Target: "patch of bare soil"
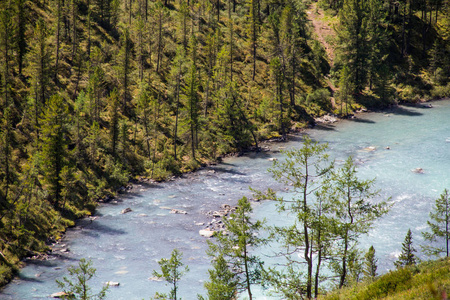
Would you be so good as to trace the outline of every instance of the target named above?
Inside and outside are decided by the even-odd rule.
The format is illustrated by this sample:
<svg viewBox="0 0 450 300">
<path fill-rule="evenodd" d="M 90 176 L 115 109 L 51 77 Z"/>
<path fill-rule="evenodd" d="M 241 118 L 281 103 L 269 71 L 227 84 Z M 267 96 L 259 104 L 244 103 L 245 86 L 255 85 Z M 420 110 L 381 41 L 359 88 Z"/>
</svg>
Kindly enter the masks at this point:
<svg viewBox="0 0 450 300">
<path fill-rule="evenodd" d="M 316 35 L 318 40 L 324 47 L 326 52 L 329 59 L 330 65 L 333 66 L 335 56 L 334 55 L 334 50 L 332 46 L 327 42 L 327 36 L 334 36 L 335 34 L 334 30 L 330 27 L 328 23 L 323 21 L 324 14 L 323 10 L 317 7 L 317 3 L 313 2 L 307 10 L 307 14 L 309 20 L 313 26 L 313 31 Z"/>
</svg>

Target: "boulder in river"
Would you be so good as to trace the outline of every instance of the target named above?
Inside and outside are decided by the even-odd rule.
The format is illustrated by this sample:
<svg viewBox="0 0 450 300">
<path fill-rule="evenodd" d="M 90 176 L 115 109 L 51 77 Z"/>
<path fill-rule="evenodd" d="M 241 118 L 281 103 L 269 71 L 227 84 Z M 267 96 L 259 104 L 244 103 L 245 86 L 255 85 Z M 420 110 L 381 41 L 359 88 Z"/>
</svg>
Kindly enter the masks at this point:
<svg viewBox="0 0 450 300">
<path fill-rule="evenodd" d="M 214 236 L 214 234 L 217 232 L 208 228 L 205 229 L 199 230 L 199 233 L 201 236 L 208 237 L 208 238 Z"/>
<path fill-rule="evenodd" d="M 171 209 L 170 213 L 173 214 L 187 214 L 187 212 L 183 210 L 177 209 Z"/>
<path fill-rule="evenodd" d="M 423 174 L 424 172 L 425 171 L 421 168 L 416 168 L 411 171 L 418 174 Z"/>
<path fill-rule="evenodd" d="M 132 209 L 130 208 L 126 208 L 122 210 L 121 213 L 122 214 L 128 213 L 132 211 Z"/>
<path fill-rule="evenodd" d="M 152 276 L 154 277 L 147 278 L 151 281 L 161 281 L 164 279 L 160 277 Z"/>
<path fill-rule="evenodd" d="M 69 294 L 65 292 L 61 291 L 63 292 L 57 292 L 50 295 L 51 298 L 64 298 L 68 296 L 69 296 Z"/>
<path fill-rule="evenodd" d="M 370 146 L 365 148 L 362 150 L 369 152 L 375 151 L 376 149 L 376 147 L 374 146 Z"/>
</svg>

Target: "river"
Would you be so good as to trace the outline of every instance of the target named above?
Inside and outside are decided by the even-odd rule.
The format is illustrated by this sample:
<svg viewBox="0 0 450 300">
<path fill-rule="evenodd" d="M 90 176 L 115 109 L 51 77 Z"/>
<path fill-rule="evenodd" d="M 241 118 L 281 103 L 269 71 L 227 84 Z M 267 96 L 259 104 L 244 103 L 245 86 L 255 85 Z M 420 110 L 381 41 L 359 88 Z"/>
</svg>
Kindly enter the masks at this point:
<svg viewBox="0 0 450 300">
<path fill-rule="evenodd" d="M 55 254 L 45 261 L 28 261 L 16 279 L 0 292 L 0 299 L 47 299 L 51 293 L 59 291 L 55 280 L 67 275 L 67 267 L 76 264 L 80 258 L 91 259 L 97 271 L 90 283 L 94 291 L 106 281 L 120 281 L 120 286 L 110 288 L 107 299 L 149 299 L 157 292 L 169 292 L 169 287 L 165 283 L 151 280 L 153 270 L 158 268 L 157 260 L 163 257 L 169 257 L 172 249 L 177 248 L 183 252 L 183 261 L 191 269 L 180 281 L 179 295 L 184 299 L 196 299 L 197 294 L 205 294 L 202 283 L 208 279 L 209 258 L 205 255 L 206 239 L 197 232 L 204 227 L 198 224 L 211 222 L 212 217 L 207 212 L 219 209 L 222 204 L 234 205 L 241 196 L 252 196 L 249 187 L 264 190 L 269 187 L 279 190 L 284 188 L 273 181 L 267 170 L 273 163 L 268 158 L 284 159 L 280 149 L 300 146 L 302 138 L 298 137 L 287 143 L 270 144 L 270 152 L 250 153 L 240 157 L 227 158 L 221 163 L 164 183 L 139 185 L 133 193 L 126 194 L 111 203 L 100 206 L 94 220 L 86 219 L 79 221 L 76 227 L 68 231 L 64 238 L 54 249 Z M 328 143 L 330 152 L 338 164 L 351 154 L 356 159 L 360 178 L 376 178 L 376 188 L 380 190 L 380 199 L 391 199 L 394 205 L 389 214 L 377 221 L 369 234 L 361 239 L 361 247 L 367 249 L 371 244 L 375 247 L 378 260 L 379 273 L 392 269 L 408 228 L 412 229 L 414 246 L 419 251 L 422 240 L 419 232 L 426 230 L 426 222 L 434 201 L 445 188 L 450 188 L 450 100 L 433 102 L 433 108 L 402 107 L 379 113 L 364 113 L 353 119 L 318 127 L 307 132 L 315 140 Z M 274 203 L 268 202 L 254 203 L 254 218 L 265 217 L 269 223 L 281 222 L 282 218 L 276 213 Z M 184 210 L 188 214 L 171 214 L 170 209 Z M 416 168 L 423 168 L 424 174 L 418 174 L 411 171 Z M 122 215 L 122 210 L 129 207 L 132 211 Z M 262 294 L 258 294 L 257 299 L 266 299 Z"/>
</svg>

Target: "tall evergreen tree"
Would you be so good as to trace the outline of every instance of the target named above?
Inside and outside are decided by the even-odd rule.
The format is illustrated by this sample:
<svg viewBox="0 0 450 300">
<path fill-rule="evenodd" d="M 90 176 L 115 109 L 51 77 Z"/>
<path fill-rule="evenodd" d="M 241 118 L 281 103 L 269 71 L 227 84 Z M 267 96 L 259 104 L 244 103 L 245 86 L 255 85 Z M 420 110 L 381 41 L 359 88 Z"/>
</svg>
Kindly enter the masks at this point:
<svg viewBox="0 0 450 300">
<path fill-rule="evenodd" d="M 39 129 L 39 119 L 44 106 L 52 91 L 51 80 L 51 59 L 47 40 L 48 32 L 44 20 L 40 18 L 36 21 L 36 26 L 34 30 L 33 39 L 30 46 L 31 46 L 30 52 L 28 53 L 27 60 L 29 63 L 26 72 L 30 79 L 30 96 L 33 107 L 32 109 L 33 113 L 34 125 L 37 134 Z"/>
<path fill-rule="evenodd" d="M 199 82 L 198 82 L 196 50 L 197 44 L 195 37 L 192 37 L 190 44 L 191 58 L 190 56 L 191 63 L 185 82 L 184 93 L 186 100 L 185 109 L 186 107 L 187 122 L 189 129 L 189 138 L 191 146 L 191 156 L 193 160 L 196 160 L 196 150 L 198 143 L 198 132 L 200 125 L 200 100 L 198 92 Z"/>
<path fill-rule="evenodd" d="M 366 40 L 367 38 L 367 20 L 366 16 L 367 8 L 367 1 L 363 0 L 344 0 L 343 7 L 340 11 L 339 18 L 340 22 L 337 29 L 337 33 L 339 40 L 339 58 L 342 62 L 342 64 L 347 64 L 349 72 L 347 80 L 350 80 L 353 88 L 352 94 L 358 95 L 365 87 L 367 82 L 367 55 L 368 53 Z"/>
<path fill-rule="evenodd" d="M 41 137 L 42 153 L 42 165 L 45 183 L 47 184 L 49 193 L 49 199 L 56 209 L 60 209 L 60 202 L 62 198 L 61 172 L 68 163 L 66 158 L 67 154 L 67 146 L 69 141 L 67 124 L 68 108 L 62 96 L 58 95 L 53 95 L 49 100 L 40 123 L 42 135 Z"/>
<path fill-rule="evenodd" d="M 207 300 L 234 300 L 236 296 L 238 280 L 237 281 L 236 275 L 230 268 L 222 253 L 218 256 L 211 254 L 215 256 L 212 261 L 212 269 L 208 270 L 209 276 L 209 281 L 204 284 L 205 288 L 207 292 Z"/>
<path fill-rule="evenodd" d="M 11 2 L 7 3 L 5 2 L 0 10 L 0 79 L 0 107 L 5 110 L 9 105 L 11 101 L 11 90 L 12 72 L 12 68 L 11 64 L 13 56 L 12 57 L 13 43 L 13 29 L 12 18 L 13 8 Z"/>
<path fill-rule="evenodd" d="M 275 179 L 280 182 L 293 187 L 292 191 L 294 195 L 292 199 L 279 198 L 269 191 L 267 198 L 279 201 L 279 212 L 289 211 L 295 214 L 295 223 L 289 226 L 275 227 L 275 235 L 285 251 L 279 254 L 286 258 L 287 267 L 285 272 L 276 272 L 271 280 L 275 288 L 285 297 L 290 297 L 289 295 L 296 295 L 294 299 L 311 298 L 314 292 L 313 271 L 314 264 L 313 257 L 320 249 L 315 247 L 322 245 L 315 231 L 316 227 L 317 212 L 314 208 L 313 193 L 327 183 L 327 177 L 333 166 L 328 160 L 328 156 L 325 152 L 327 148 L 326 144 L 321 145 L 317 142 L 313 142 L 309 137 L 305 137 L 302 148 L 286 151 L 286 161 L 282 162 L 275 161 L 274 166 L 270 171 Z M 305 275 L 300 272 L 300 266 L 305 262 Z M 298 261 L 297 255 L 302 257 L 303 261 Z M 290 287 L 287 291 L 284 286 Z"/>
<path fill-rule="evenodd" d="M 357 170 L 353 158 L 349 157 L 342 168 L 333 173 L 333 179 L 335 190 L 335 202 L 333 206 L 335 210 L 336 220 L 335 228 L 338 239 L 337 247 L 335 255 L 335 259 L 339 262 L 336 267 L 339 277 L 339 288 L 343 287 L 347 282 L 348 268 L 351 255 L 355 253 L 359 238 L 362 234 L 366 234 L 372 226 L 375 220 L 387 213 L 389 209 L 389 205 L 382 200 L 375 204 L 373 200 L 379 193 L 373 189 L 374 180 L 360 180 L 357 176 Z"/>
<path fill-rule="evenodd" d="M 445 254 L 446 257 L 449 257 L 450 229 L 450 197 L 449 192 L 446 188 L 437 200 L 435 202 L 432 210 L 429 215 L 430 219 L 427 222 L 431 232 L 422 232 L 422 236 L 424 237 L 425 241 L 432 243 L 438 240 L 443 242 L 444 246 L 438 247 L 431 245 L 427 245 L 423 246 L 423 249 L 426 254 L 431 255 L 439 256 L 441 254 Z"/>
<path fill-rule="evenodd" d="M 369 280 L 374 280 L 374 278 L 378 275 L 377 272 L 377 264 L 378 260 L 375 255 L 376 255 L 375 250 L 373 246 L 371 246 L 365 255 L 364 258 L 363 273 L 365 278 Z"/>
<path fill-rule="evenodd" d="M 247 293 L 250 300 L 254 298 L 250 286 L 261 283 L 261 269 L 262 263 L 259 257 L 251 254 L 250 249 L 257 247 L 265 242 L 258 235 L 264 222 L 251 220 L 252 207 L 249 201 L 245 196 L 238 201 L 238 205 L 235 212 L 231 214 L 229 218 L 226 218 L 224 222 L 227 233 L 227 236 L 221 232 L 217 235 L 217 244 L 210 243 L 209 251 L 211 256 L 220 257 L 222 256 L 228 264 L 228 267 L 235 275 L 224 289 L 229 293 L 234 289 Z M 229 276 L 228 271 L 223 274 Z"/>
<path fill-rule="evenodd" d="M 412 234 L 410 229 L 409 228 L 404 241 L 402 244 L 402 251 L 398 258 L 398 260 L 393 264 L 398 268 L 407 267 L 412 266 L 416 264 L 416 255 L 414 254 L 416 251 L 414 247 L 413 248 Z"/>
<path fill-rule="evenodd" d="M 183 264 L 181 260 L 182 258 L 182 253 L 178 249 L 174 249 L 171 254 L 171 257 L 168 259 L 163 258 L 157 262 L 160 266 L 161 272 L 154 270 L 152 275 L 162 278 L 164 278 L 171 287 L 169 298 L 175 300 L 182 299 L 177 297 L 177 293 L 178 295 L 179 282 L 184 274 L 189 271 L 189 268 Z"/>
</svg>

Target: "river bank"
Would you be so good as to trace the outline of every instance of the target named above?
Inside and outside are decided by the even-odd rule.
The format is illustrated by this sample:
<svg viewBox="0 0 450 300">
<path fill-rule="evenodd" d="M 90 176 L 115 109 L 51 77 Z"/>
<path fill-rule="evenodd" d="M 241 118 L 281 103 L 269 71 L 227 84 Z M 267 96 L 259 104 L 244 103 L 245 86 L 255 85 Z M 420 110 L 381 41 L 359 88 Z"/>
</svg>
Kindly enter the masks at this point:
<svg viewBox="0 0 450 300">
<path fill-rule="evenodd" d="M 282 159 L 281 149 L 299 146 L 302 133 L 290 136 L 290 142 L 273 142 L 269 144 L 270 151 L 245 153 L 244 155 L 226 158 L 223 163 L 202 168 L 196 172 L 183 175 L 175 180 L 158 183 L 135 184 L 132 189 L 109 203 L 100 205 L 94 217 L 77 221 L 77 227 L 70 229 L 47 261 L 30 261 L 17 278 L 2 292 L 6 299 L 27 299 L 31 296 L 41 297 L 57 290 L 54 280 L 66 275 L 67 266 L 72 265 L 81 257 L 92 259 L 98 271 L 98 277 L 92 284 L 96 286 L 108 281 L 121 282 L 121 286 L 113 290 L 113 299 L 141 299 L 151 291 L 164 291 L 164 284 L 150 281 L 151 270 L 157 268 L 157 260 L 168 255 L 174 246 L 184 253 L 185 261 L 192 270 L 182 282 L 182 289 L 193 299 L 203 284 L 198 280 L 205 280 L 209 264 L 204 237 L 200 236 L 199 230 L 214 219 L 206 213 L 220 209 L 223 204 L 233 206 L 241 196 L 251 196 L 248 186 L 263 190 L 269 187 L 282 191 L 282 187 L 275 185 L 266 170 L 272 165 L 271 158 Z M 445 141 L 448 123 L 448 106 L 446 101 L 432 109 L 406 108 L 389 110 L 380 114 L 362 113 L 355 119 L 339 121 L 307 132 L 316 140 L 329 143 L 330 150 L 338 159 L 343 156 L 354 155 L 360 163 L 360 174 L 369 178 L 377 177 L 384 196 L 392 196 L 399 208 L 376 229 L 365 243 L 377 240 L 376 247 L 380 257 L 380 270 L 388 269 L 405 233 L 402 228 L 410 226 L 413 219 L 421 222 L 413 226 L 413 231 L 419 237 L 424 217 L 432 199 L 447 183 L 448 175 L 439 170 L 445 167 L 447 154 L 440 149 L 448 145 Z M 275 220 L 279 218 L 273 208 L 263 203 L 255 203 L 255 216 Z M 410 170 L 419 167 L 424 168 L 424 174 L 415 174 Z M 430 148 L 437 149 L 432 161 L 428 160 Z M 187 214 L 171 214 L 169 209 L 184 210 Z M 375 151 L 363 151 L 368 146 L 373 146 Z M 132 208 L 131 212 L 121 214 L 125 208 Z M 385 145 L 391 145 L 391 151 L 384 150 Z M 429 125 L 430 120 L 440 125 Z M 391 236 L 385 236 L 384 232 L 389 232 Z M 439 135 L 433 138 L 430 134 Z M 430 146 L 428 140 L 434 142 Z"/>
</svg>

